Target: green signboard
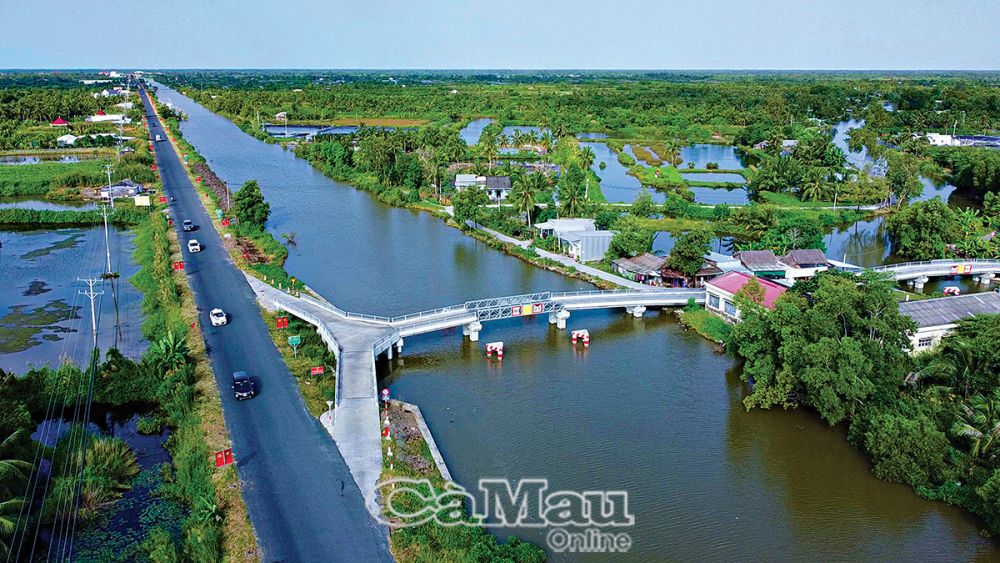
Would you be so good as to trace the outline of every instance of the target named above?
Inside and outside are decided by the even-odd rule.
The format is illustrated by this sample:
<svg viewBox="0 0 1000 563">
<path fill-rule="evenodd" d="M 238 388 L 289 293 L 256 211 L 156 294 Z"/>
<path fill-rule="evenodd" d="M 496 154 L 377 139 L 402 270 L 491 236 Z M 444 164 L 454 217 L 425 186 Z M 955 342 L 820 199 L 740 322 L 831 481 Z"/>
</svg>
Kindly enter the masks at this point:
<svg viewBox="0 0 1000 563">
<path fill-rule="evenodd" d="M 301 342 L 301 337 L 298 335 L 288 336 L 288 341 L 289 345 L 293 347 L 297 347 Z"/>
</svg>

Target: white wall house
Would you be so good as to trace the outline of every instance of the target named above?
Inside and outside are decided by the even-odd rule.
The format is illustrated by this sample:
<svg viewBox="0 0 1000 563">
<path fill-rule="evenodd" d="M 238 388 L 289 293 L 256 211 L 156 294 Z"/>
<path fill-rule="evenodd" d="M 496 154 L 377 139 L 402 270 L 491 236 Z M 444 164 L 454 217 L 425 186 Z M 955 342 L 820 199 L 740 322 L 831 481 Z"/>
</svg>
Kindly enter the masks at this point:
<svg viewBox="0 0 1000 563">
<path fill-rule="evenodd" d="M 500 202 L 506 199 L 509 195 L 512 185 L 510 176 L 480 176 L 473 174 L 457 174 L 455 178 L 454 187 L 457 193 L 469 187 L 478 186 L 484 189 L 491 201 L 496 202 Z"/>
<path fill-rule="evenodd" d="M 957 138 L 947 134 L 927 133 L 925 136 L 929 143 L 933 146 L 958 146 L 961 144 Z"/>
<path fill-rule="evenodd" d="M 992 291 L 984 293 L 903 302 L 899 304 L 900 313 L 913 319 L 917 325 L 917 331 L 910 336 L 912 349 L 911 353 L 915 354 L 932 349 L 940 343 L 942 339 L 958 326 L 959 320 L 981 314 L 1000 314 L 1000 293 Z"/>
<path fill-rule="evenodd" d="M 736 271 L 730 271 L 717 278 L 705 282 L 706 297 L 705 308 L 709 311 L 731 322 L 739 322 L 741 314 L 735 302 L 736 296 L 745 285 L 756 276 L 747 273 Z M 764 298 L 761 304 L 765 307 L 771 309 L 778 297 L 786 292 L 787 288 L 768 279 L 757 277 L 757 281 L 764 289 Z"/>
</svg>

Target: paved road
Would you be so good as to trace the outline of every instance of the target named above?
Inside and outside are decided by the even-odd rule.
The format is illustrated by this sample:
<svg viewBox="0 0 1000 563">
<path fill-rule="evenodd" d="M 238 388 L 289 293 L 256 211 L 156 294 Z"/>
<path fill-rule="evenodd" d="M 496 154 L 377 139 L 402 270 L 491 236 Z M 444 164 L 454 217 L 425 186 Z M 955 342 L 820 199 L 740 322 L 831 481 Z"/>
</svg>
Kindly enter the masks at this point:
<svg viewBox="0 0 1000 563">
<path fill-rule="evenodd" d="M 225 417 L 244 490 L 243 494 L 262 552 L 261 561 L 390 561 L 386 535 L 365 510 L 363 499 L 341 455 L 320 422 L 308 413 L 295 383 L 271 339 L 243 274 L 232 264 L 176 153 L 164 142 L 157 147 L 157 161 L 166 193 L 177 198 L 171 205 L 182 245 L 194 237 L 204 245 L 202 253 L 185 253 L 185 266 L 200 314 L 208 350 L 223 403 Z M 231 373 L 238 370 L 248 370 L 258 386 L 259 397 L 238 403 L 231 393 Z M 222 307 L 230 316 L 229 326 L 212 328 L 206 314 L 213 307 Z M 179 232 L 182 219 L 191 219 L 200 228 L 192 233 Z M 166 135 L 156 116 L 149 119 L 151 135 Z M 143 92 L 143 103 L 150 104 Z"/>
</svg>

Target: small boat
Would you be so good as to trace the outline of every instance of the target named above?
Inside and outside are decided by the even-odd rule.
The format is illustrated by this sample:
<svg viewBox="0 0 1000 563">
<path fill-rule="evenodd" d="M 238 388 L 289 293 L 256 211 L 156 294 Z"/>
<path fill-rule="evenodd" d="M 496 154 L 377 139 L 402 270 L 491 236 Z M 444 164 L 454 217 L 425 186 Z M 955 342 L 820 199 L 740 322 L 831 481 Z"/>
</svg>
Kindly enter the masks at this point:
<svg viewBox="0 0 1000 563">
<path fill-rule="evenodd" d="M 948 286 L 943 289 L 943 294 L 946 296 L 957 296 L 961 294 L 960 288 L 956 286 Z"/>
</svg>

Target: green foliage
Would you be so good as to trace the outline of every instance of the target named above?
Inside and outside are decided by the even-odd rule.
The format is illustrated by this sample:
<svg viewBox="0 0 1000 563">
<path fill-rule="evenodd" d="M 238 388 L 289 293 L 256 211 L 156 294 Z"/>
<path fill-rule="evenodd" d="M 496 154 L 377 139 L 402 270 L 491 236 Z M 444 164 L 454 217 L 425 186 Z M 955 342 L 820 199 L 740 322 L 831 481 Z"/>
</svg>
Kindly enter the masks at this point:
<svg viewBox="0 0 1000 563">
<path fill-rule="evenodd" d="M 631 206 L 629 212 L 639 218 L 647 218 L 656 211 L 656 206 L 653 201 L 650 192 L 645 188 L 641 188 L 638 192 L 636 197 Z"/>
<path fill-rule="evenodd" d="M 652 232 L 647 230 L 642 227 L 639 219 L 633 215 L 629 214 L 621 217 L 614 222 L 613 229 L 618 232 L 612 237 L 605 259 L 612 260 L 622 257 L 633 257 L 647 252 L 651 249 L 654 236 Z"/>
<path fill-rule="evenodd" d="M 929 200 L 918 202 L 889 217 L 886 222 L 893 248 L 898 255 L 915 260 L 930 260 L 944 257 L 947 245 L 959 241 L 959 233 L 956 213 L 937 197 Z"/>
<path fill-rule="evenodd" d="M 248 180 L 233 196 L 234 211 L 241 229 L 248 227 L 258 230 L 263 230 L 270 213 L 270 205 L 264 198 L 261 192 L 259 184 L 254 180 Z"/>
<path fill-rule="evenodd" d="M 734 328 L 732 340 L 738 355 L 746 360 L 743 377 L 755 380 L 754 391 L 744 401 L 747 407 L 793 406 L 801 403 L 813 406 L 831 425 L 846 420 L 871 398 L 892 395 L 902 381 L 910 362 L 906 352 L 909 346 L 907 332 L 915 329 L 912 320 L 899 314 L 892 290 L 892 281 L 874 274 L 865 274 L 860 277 L 833 272 L 820 272 L 811 283 L 797 291 L 791 291 L 779 298 L 773 311 L 754 306 L 742 312 L 743 321 Z M 800 292 L 808 291 L 811 297 L 807 300 Z"/>
<path fill-rule="evenodd" d="M 466 221 L 471 221 L 477 224 L 483 215 L 483 207 L 489 204 L 489 198 L 484 190 L 478 186 L 473 186 L 464 189 L 454 196 L 452 200 L 455 220 L 461 225 L 465 225 Z"/>
<path fill-rule="evenodd" d="M 710 249 L 711 242 L 714 237 L 714 233 L 707 229 L 696 229 L 685 234 L 678 238 L 670 252 L 667 262 L 667 266 L 683 273 L 691 279 L 699 271 L 704 263 L 704 256 Z"/>
<path fill-rule="evenodd" d="M 867 429 L 864 435 L 864 446 L 871 456 L 876 476 L 884 480 L 903 483 L 916 487 L 940 483 L 949 471 L 946 458 L 949 445 L 947 438 L 926 415 L 920 414 L 912 418 L 893 412 L 884 411 L 874 413 L 866 418 L 865 425 Z"/>
</svg>

